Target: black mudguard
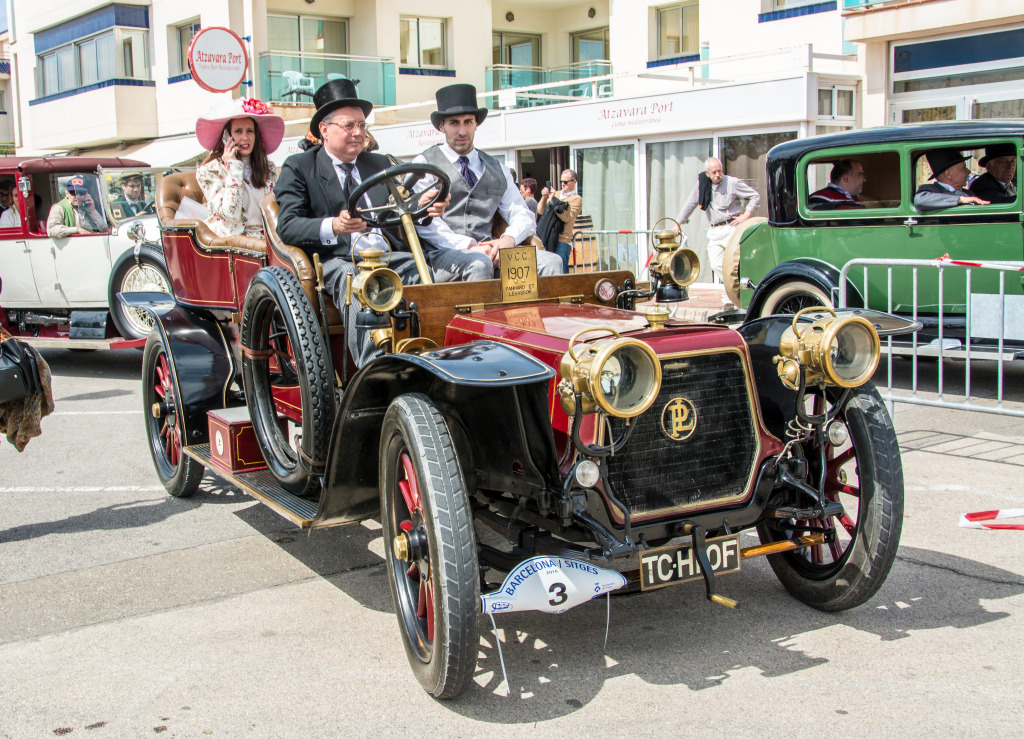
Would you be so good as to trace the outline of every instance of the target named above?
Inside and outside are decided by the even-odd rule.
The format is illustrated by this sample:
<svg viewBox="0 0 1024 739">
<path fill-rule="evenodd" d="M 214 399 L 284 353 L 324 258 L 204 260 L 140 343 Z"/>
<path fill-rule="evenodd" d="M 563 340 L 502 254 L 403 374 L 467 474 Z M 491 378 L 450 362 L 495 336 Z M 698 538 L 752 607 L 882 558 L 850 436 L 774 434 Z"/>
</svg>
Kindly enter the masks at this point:
<svg viewBox="0 0 1024 739">
<path fill-rule="evenodd" d="M 784 331 L 792 325 L 792 316 L 771 316 L 749 321 L 738 327 L 738 331 L 747 343 L 763 420 L 768 431 L 777 438 L 784 439 L 786 426 L 795 417 L 797 392 L 786 387 L 781 381 L 773 358 L 779 354 L 779 342 Z"/>
<path fill-rule="evenodd" d="M 832 297 L 833 305 L 838 302 L 841 271 L 833 265 L 821 260 L 802 258 L 778 265 L 766 274 L 756 287 L 746 310 L 746 315 L 753 318 L 759 316 L 763 304 L 767 296 L 782 283 L 792 280 L 801 280 L 813 283 Z M 847 283 L 848 306 L 853 307 L 864 307 L 862 292 L 848 278 Z"/>
<path fill-rule="evenodd" d="M 378 475 L 379 444 L 384 415 L 393 399 L 405 393 L 422 393 L 431 398 L 449 426 L 469 491 L 482 488 L 535 496 L 541 489 L 559 486 L 558 467 L 548 408 L 548 390 L 555 373 L 551 367 L 517 349 L 494 342 L 476 342 L 469 344 L 442 348 L 420 355 L 394 354 L 372 361 L 351 379 L 334 425 L 324 490 L 314 526 L 326 526 L 359 520 L 375 515 L 379 508 Z"/>
<path fill-rule="evenodd" d="M 118 297 L 125 306 L 145 309 L 155 317 L 155 327 L 164 341 L 178 388 L 178 398 L 184 418 L 184 430 L 183 443 L 188 446 L 208 442 L 209 438 L 207 411 L 228 407 L 227 393 L 235 374 L 235 367 L 227 340 L 219 324 L 204 311 L 191 309 L 175 303 L 173 297 L 163 293 L 119 293 Z"/>
</svg>

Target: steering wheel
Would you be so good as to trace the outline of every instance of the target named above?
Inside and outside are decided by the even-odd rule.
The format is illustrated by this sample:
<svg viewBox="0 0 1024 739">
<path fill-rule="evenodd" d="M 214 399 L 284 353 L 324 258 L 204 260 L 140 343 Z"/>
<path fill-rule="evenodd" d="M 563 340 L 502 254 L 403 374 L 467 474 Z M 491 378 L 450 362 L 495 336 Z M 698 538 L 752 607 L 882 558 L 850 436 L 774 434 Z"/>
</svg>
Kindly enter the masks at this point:
<svg viewBox="0 0 1024 739">
<path fill-rule="evenodd" d="M 403 215 L 409 214 L 415 222 L 424 220 L 429 207 L 439 200 L 444 200 L 448 195 L 450 183 L 448 175 L 438 166 L 426 163 L 408 163 L 387 168 L 362 181 L 350 196 L 347 209 L 350 214 L 357 215 L 372 228 L 393 227 L 401 225 Z M 368 208 L 359 207 L 362 198 L 372 188 L 382 184 L 386 184 L 391 196 L 387 204 Z M 437 187 L 437 192 L 431 200 L 423 205 L 419 205 L 420 192 L 413 191 L 414 185 L 427 176 L 432 176 L 436 181 L 428 187 Z M 405 179 L 400 185 L 395 179 L 402 175 L 406 175 Z"/>
</svg>

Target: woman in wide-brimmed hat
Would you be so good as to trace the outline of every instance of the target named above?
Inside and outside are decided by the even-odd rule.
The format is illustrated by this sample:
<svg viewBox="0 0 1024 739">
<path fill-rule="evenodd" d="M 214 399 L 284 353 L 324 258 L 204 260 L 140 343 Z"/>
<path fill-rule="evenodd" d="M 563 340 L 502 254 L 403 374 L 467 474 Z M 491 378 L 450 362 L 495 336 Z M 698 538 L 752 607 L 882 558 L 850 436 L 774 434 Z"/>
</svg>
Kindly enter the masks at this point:
<svg viewBox="0 0 1024 739">
<path fill-rule="evenodd" d="M 216 104 L 208 113 L 197 120 L 196 135 L 201 145 L 210 152 L 196 174 L 197 181 L 203 191 L 210 214 L 205 221 L 217 235 L 241 234 L 260 238 L 264 236 L 259 206 L 264 196 L 271 191 L 277 177 L 276 167 L 267 157 L 280 146 L 286 125 L 281 117 L 273 113 L 268 106 L 258 99 L 234 99 Z"/>
</svg>

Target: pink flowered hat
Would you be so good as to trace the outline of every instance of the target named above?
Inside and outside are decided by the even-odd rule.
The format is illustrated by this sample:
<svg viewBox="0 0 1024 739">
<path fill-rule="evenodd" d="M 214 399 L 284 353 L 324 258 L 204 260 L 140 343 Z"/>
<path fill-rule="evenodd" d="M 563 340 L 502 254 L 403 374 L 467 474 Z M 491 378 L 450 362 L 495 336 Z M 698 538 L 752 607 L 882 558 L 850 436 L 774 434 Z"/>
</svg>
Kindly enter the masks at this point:
<svg viewBox="0 0 1024 739">
<path fill-rule="evenodd" d="M 239 98 L 217 102 L 204 116 L 197 120 L 196 135 L 201 145 L 208 151 L 213 151 L 220 142 L 224 124 L 231 120 L 248 117 L 254 120 L 265 151 L 268 155 L 275 151 L 280 145 L 285 133 L 285 124 L 283 118 L 273 113 L 269 106 L 256 98 Z"/>
</svg>

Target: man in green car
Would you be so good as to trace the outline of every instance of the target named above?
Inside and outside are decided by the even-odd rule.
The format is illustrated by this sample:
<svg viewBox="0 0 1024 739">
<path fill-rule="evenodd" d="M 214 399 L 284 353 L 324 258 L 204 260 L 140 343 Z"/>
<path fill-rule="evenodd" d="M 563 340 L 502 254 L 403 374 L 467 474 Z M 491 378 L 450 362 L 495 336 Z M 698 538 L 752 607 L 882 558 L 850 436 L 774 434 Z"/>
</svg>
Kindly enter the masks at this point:
<svg viewBox="0 0 1024 739">
<path fill-rule="evenodd" d="M 969 174 L 965 162 L 967 158 L 959 150 L 951 148 L 940 148 L 926 152 L 925 156 L 932 171 L 933 182 L 920 185 L 914 197 L 914 206 L 919 210 L 924 211 L 948 208 L 960 205 L 986 205 L 990 202 L 977 197 L 965 189 Z"/>
<path fill-rule="evenodd" d="M 986 173 L 975 179 L 969 189 L 972 194 L 993 203 L 1012 203 L 1016 201 L 1017 192 L 1015 180 L 1016 176 L 1017 154 L 1014 144 L 996 144 L 985 148 L 985 156 L 979 160 L 979 165 L 986 168 Z"/>
</svg>

